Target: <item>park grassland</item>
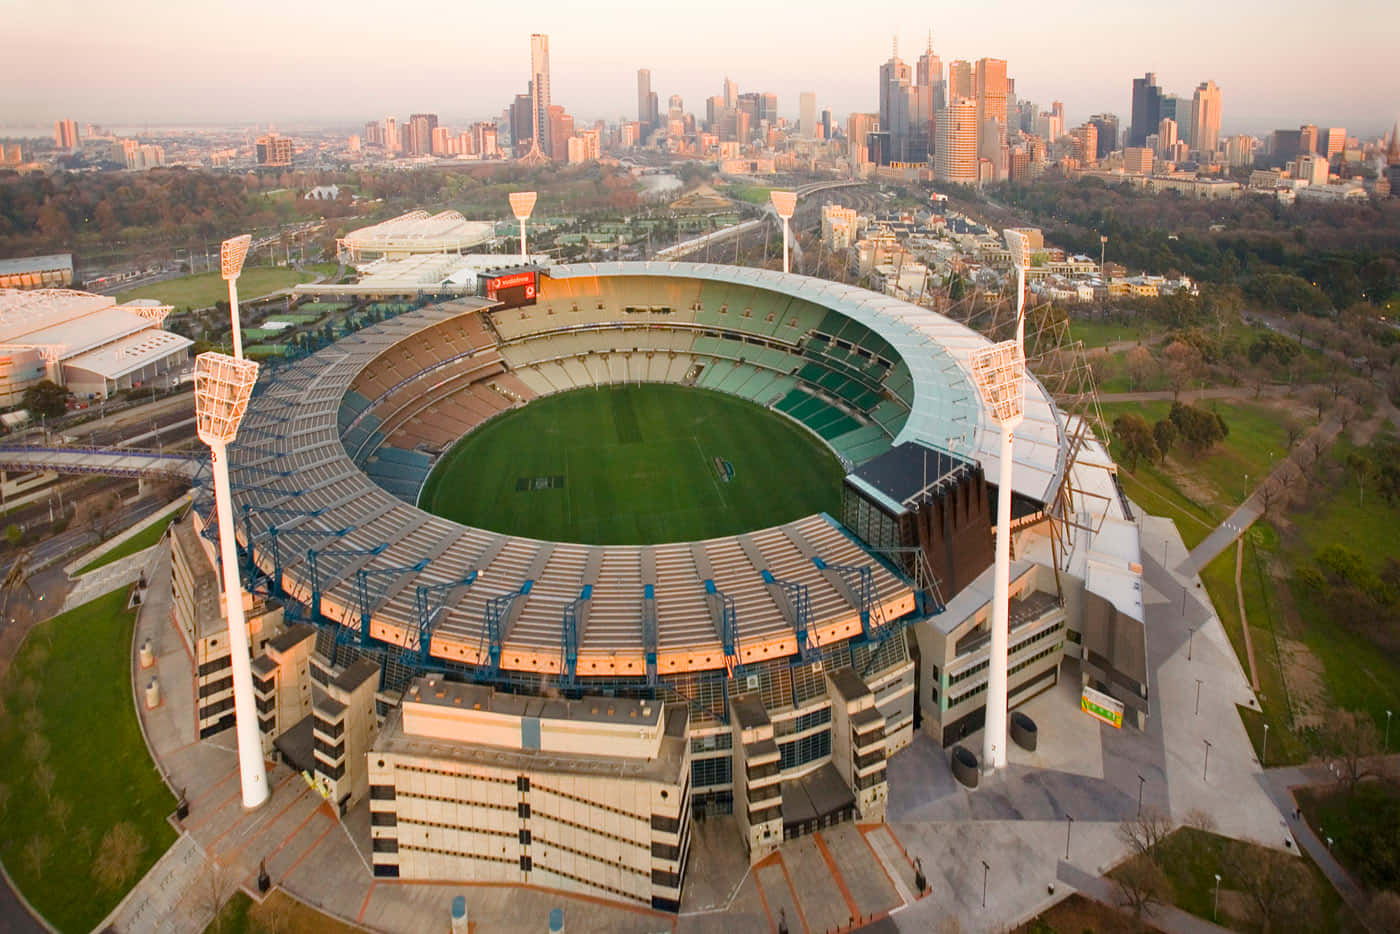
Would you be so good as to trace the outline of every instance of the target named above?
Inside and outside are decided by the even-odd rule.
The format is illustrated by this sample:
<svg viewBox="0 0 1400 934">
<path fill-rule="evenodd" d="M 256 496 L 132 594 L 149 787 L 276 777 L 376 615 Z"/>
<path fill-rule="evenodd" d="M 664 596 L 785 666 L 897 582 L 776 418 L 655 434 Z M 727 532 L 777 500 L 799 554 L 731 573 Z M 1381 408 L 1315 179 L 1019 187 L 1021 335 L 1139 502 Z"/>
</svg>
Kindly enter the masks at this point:
<svg viewBox="0 0 1400 934">
<path fill-rule="evenodd" d="M 153 299 L 172 306 L 177 312 L 208 307 L 228 299 L 227 284 L 217 272 L 207 272 L 167 280 L 119 293 L 117 297 L 122 303 L 136 299 Z M 292 267 L 272 266 L 250 266 L 244 269 L 238 280 L 239 302 L 316 279 L 317 275 L 333 273 L 337 267 L 333 264 L 308 264 L 302 272 Z"/>
<path fill-rule="evenodd" d="M 125 610 L 125 587 L 36 626 L 21 647 L 3 685 L 4 715 L 0 722 L 0 779 L 5 789 L 0 855 L 11 878 L 35 908 L 60 931 L 86 932 L 96 926 L 177 837 L 165 819 L 177 803 L 153 767 L 133 708 L 130 665 L 134 613 Z M 132 826 L 138 839 L 139 854 L 119 888 L 98 885 L 92 867 L 107 834 L 120 822 Z"/>
<path fill-rule="evenodd" d="M 181 514 L 185 504 L 183 499 L 177 506 L 170 510 L 154 523 L 80 568 L 75 573 L 79 576 L 140 552 L 155 545 L 160 541 L 169 525 Z"/>
<path fill-rule="evenodd" d="M 818 439 L 786 418 L 741 399 L 713 391 L 669 385 L 642 385 L 579 390 L 547 397 L 497 419 L 471 433 L 445 456 L 426 482 L 420 502 L 428 511 L 467 524 L 515 535 L 592 544 L 649 544 L 710 538 L 779 524 L 821 511 L 838 512 L 842 472 L 839 463 Z M 732 480 L 722 477 L 715 459 L 733 466 Z"/>
</svg>

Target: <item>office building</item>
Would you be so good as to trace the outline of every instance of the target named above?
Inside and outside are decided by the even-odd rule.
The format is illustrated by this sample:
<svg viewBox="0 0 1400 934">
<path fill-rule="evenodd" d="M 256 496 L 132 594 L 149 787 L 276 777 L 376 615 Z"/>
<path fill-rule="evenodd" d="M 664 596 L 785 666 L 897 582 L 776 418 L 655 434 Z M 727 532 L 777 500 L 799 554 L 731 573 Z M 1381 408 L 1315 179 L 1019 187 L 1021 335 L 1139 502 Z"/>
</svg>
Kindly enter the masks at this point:
<svg viewBox="0 0 1400 934">
<path fill-rule="evenodd" d="M 1002 148 L 1006 141 L 1007 99 L 1008 88 L 1006 62 L 999 59 L 983 58 L 978 60 L 975 67 L 976 103 L 976 116 L 979 140 L 978 158 L 991 161 L 996 168 L 998 178 L 1002 177 Z"/>
<path fill-rule="evenodd" d="M 938 115 L 936 132 L 935 159 L 935 177 L 941 181 L 958 184 L 976 185 L 978 178 L 978 139 L 976 102 L 968 98 L 954 98 L 949 101 L 947 107 Z"/>
<path fill-rule="evenodd" d="M 1330 160 L 1342 153 L 1345 149 L 1346 139 L 1346 129 L 1341 127 L 1332 127 L 1322 131 L 1322 138 L 1321 151 Z"/>
<path fill-rule="evenodd" d="M 1201 154 L 1202 160 L 1217 150 L 1221 123 L 1221 92 L 1212 80 L 1201 83 L 1193 93 L 1189 142 L 1191 148 Z"/>
<path fill-rule="evenodd" d="M 411 115 L 407 125 L 409 142 L 407 149 L 408 154 L 414 156 L 423 156 L 432 152 L 433 135 L 438 126 L 438 118 L 436 114 L 420 113 Z"/>
<path fill-rule="evenodd" d="M 916 62 L 915 72 L 916 78 L 917 100 L 915 125 L 919 135 L 925 142 L 930 153 L 934 151 L 936 143 L 936 114 L 946 106 L 947 91 L 941 58 L 934 52 L 930 35 L 926 49 Z"/>
<path fill-rule="evenodd" d="M 1125 147 L 1123 159 L 1125 172 L 1129 174 L 1148 175 L 1152 173 L 1154 162 L 1154 152 L 1150 147 Z M 1149 134 L 1153 137 L 1157 134 Z"/>
<path fill-rule="evenodd" d="M 654 127 L 653 101 L 654 97 L 651 90 L 651 73 L 649 69 L 638 69 L 637 74 L 638 112 L 638 122 L 641 126 L 642 137 L 646 138 Z"/>
<path fill-rule="evenodd" d="M 1097 133 L 1097 159 L 1102 160 L 1118 148 L 1119 123 L 1117 115 L 1106 113 L 1091 116 L 1089 122 L 1095 126 Z"/>
<path fill-rule="evenodd" d="M 1143 78 L 1133 79 L 1131 121 L 1126 145 L 1135 148 L 1143 147 L 1148 135 L 1156 132 L 1161 119 L 1162 91 L 1157 85 L 1155 73 L 1148 72 Z"/>
<path fill-rule="evenodd" d="M 1093 122 L 1088 122 L 1070 131 L 1073 142 L 1073 156 L 1082 165 L 1091 165 L 1097 162 L 1098 156 L 1098 150 L 1097 127 Z"/>
<path fill-rule="evenodd" d="M 1225 143 L 1225 153 L 1227 164 L 1232 168 L 1241 168 L 1253 165 L 1256 141 L 1254 137 L 1244 134 L 1237 134 L 1228 138 Z"/>
<path fill-rule="evenodd" d="M 258 138 L 255 145 L 256 164 L 267 166 L 288 166 L 292 163 L 293 145 L 291 138 L 279 136 L 273 132 Z"/>
<path fill-rule="evenodd" d="M 1298 153 L 1303 154 L 1320 153 L 1320 139 L 1317 126 L 1308 124 L 1299 127 Z"/>
<path fill-rule="evenodd" d="M 72 151 L 79 148 L 80 142 L 76 121 L 69 119 L 55 121 L 54 139 L 56 148 L 67 151 Z"/>
<path fill-rule="evenodd" d="M 1157 156 L 1165 160 L 1171 159 L 1178 141 L 1178 127 L 1176 121 L 1170 118 L 1163 118 L 1159 123 L 1155 151 Z"/>
<path fill-rule="evenodd" d="M 963 60 L 954 60 L 949 66 L 946 91 L 948 101 L 959 98 L 975 99 L 976 93 L 974 83 L 972 64 Z"/>
<path fill-rule="evenodd" d="M 859 171 L 861 167 L 869 163 L 868 136 L 878 128 L 878 115 L 870 113 L 851 113 L 848 117 L 846 130 L 848 157 L 853 167 Z"/>
<path fill-rule="evenodd" d="M 913 80 L 912 72 L 908 65 L 899 59 L 896 51 L 888 61 L 879 67 L 879 122 L 880 132 L 889 134 L 889 149 L 881 154 L 881 164 L 908 161 L 910 126 L 911 91 Z"/>
<path fill-rule="evenodd" d="M 814 92 L 801 92 L 799 96 L 799 133 L 802 137 L 810 139 L 818 138 L 816 98 Z"/>
</svg>

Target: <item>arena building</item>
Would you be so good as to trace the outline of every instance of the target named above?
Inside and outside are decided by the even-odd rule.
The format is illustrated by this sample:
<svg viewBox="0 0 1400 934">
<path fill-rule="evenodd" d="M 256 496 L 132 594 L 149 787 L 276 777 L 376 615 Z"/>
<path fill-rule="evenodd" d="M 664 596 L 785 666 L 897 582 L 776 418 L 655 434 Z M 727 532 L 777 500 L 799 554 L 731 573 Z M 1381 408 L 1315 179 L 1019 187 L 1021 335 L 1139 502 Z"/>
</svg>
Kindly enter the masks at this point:
<svg viewBox="0 0 1400 934">
<path fill-rule="evenodd" d="M 171 307 L 147 299 L 118 304 L 110 297 L 72 290 L 42 288 L 27 290 L 0 290 L 0 406 L 18 405 L 25 390 L 45 378 L 64 386 L 80 399 L 103 399 L 118 391 L 149 385 L 187 367 L 192 340 L 160 328 Z"/>
<path fill-rule="evenodd" d="M 880 818 L 887 795 L 885 760 L 921 730 L 948 745 L 981 727 L 987 676 L 995 501 L 1010 494 L 1014 517 L 1010 684 L 1013 705 L 1058 682 L 1065 664 L 1121 711 L 1125 724 L 1142 726 L 1148 695 L 1137 529 L 1103 446 L 1030 378 L 1009 491 L 997 490 L 999 429 L 972 383 L 970 355 L 988 340 L 931 310 L 838 283 L 757 269 L 683 263 L 611 263 L 548 268 L 524 287 L 428 306 L 358 332 L 313 356 L 263 375 L 229 456 L 238 536 L 252 590 L 317 627 L 305 677 L 313 679 L 310 717 L 279 694 L 303 689 L 300 654 L 311 630 L 268 645 L 254 662 L 264 729 L 278 748 L 294 749 L 292 718 L 311 719 L 315 750 L 303 771 L 344 810 L 367 788 L 376 876 L 534 883 L 676 910 L 684 883 L 691 820 L 734 819 L 755 862 L 784 840 L 851 817 Z M 846 468 L 841 510 L 702 541 L 616 546 L 545 541 L 448 522 L 414 505 L 438 453 L 485 423 L 542 396 L 611 383 L 674 383 L 743 397 L 819 436 Z M 348 746 L 345 721 L 328 722 L 357 690 L 365 716 Z M 205 536 L 214 534 L 207 491 L 195 513 Z M 331 706 L 320 699 L 340 679 L 350 685 Z"/>
<path fill-rule="evenodd" d="M 337 240 L 337 256 L 340 261 L 356 266 L 365 261 L 382 258 L 399 259 L 418 254 L 460 254 L 495 238 L 495 225 L 490 222 L 467 221 L 458 211 L 448 210 L 431 215 L 424 210 L 415 210 L 377 224 L 358 229 Z"/>
</svg>

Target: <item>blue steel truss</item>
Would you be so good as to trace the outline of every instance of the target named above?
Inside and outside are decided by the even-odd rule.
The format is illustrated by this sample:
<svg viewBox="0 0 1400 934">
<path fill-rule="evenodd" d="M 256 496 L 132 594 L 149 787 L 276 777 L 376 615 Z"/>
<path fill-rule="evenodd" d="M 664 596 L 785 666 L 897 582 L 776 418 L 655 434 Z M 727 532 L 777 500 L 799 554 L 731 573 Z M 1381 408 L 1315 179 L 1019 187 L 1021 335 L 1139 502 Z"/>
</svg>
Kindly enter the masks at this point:
<svg viewBox="0 0 1400 934">
<path fill-rule="evenodd" d="M 869 640 L 872 634 L 872 620 L 878 606 L 878 590 L 870 566 L 831 565 L 826 563 L 819 557 L 814 557 L 812 562 L 820 569 L 836 570 L 856 594 L 858 610 L 864 639 Z"/>
<path fill-rule="evenodd" d="M 431 634 L 445 606 L 446 594 L 454 589 L 469 587 L 477 580 L 478 572 L 474 569 L 466 576 L 455 580 L 429 585 L 419 585 L 416 590 L 415 602 L 417 614 L 417 628 L 413 637 L 413 644 L 406 648 L 417 653 L 421 663 L 425 663 L 430 656 Z"/>
<path fill-rule="evenodd" d="M 281 586 L 283 568 L 280 541 L 283 537 L 324 539 L 330 537 L 342 537 L 349 532 L 349 528 L 335 530 L 329 529 L 310 529 L 299 527 L 284 530 L 272 525 L 269 529 L 271 540 L 270 545 L 273 557 L 273 566 L 272 585 L 279 594 L 286 593 Z M 308 558 L 314 552 L 308 548 Z"/>
<path fill-rule="evenodd" d="M 579 637 L 577 617 L 579 608 L 586 598 L 579 597 L 565 605 L 563 613 L 560 678 L 562 684 L 572 686 L 575 680 L 579 646 Z"/>
<path fill-rule="evenodd" d="M 485 613 L 485 630 L 482 637 L 486 642 L 487 665 L 484 674 L 492 679 L 498 674 L 503 641 L 502 621 L 506 616 L 515 600 L 528 593 L 532 582 L 527 580 L 520 590 L 494 596 L 487 601 Z"/>
<path fill-rule="evenodd" d="M 360 569 L 356 572 L 357 590 L 357 603 L 359 614 L 359 642 L 363 647 L 371 644 L 370 623 L 374 605 L 383 594 L 382 590 L 370 591 L 370 578 L 386 581 L 403 574 L 421 572 L 430 562 L 426 558 L 414 565 L 384 568 Z M 352 632 L 348 627 L 340 627 L 342 632 Z"/>
<path fill-rule="evenodd" d="M 658 678 L 658 657 L 659 629 L 654 586 L 646 583 L 643 592 L 642 633 L 645 654 L 646 676 L 648 685 L 656 685 Z"/>
<path fill-rule="evenodd" d="M 369 548 L 308 550 L 308 559 L 310 570 L 312 597 L 310 608 L 312 615 L 321 615 L 322 584 L 319 572 L 321 560 L 327 558 L 350 558 L 366 556 L 374 556 L 382 553 L 388 547 L 385 542 Z"/>
<path fill-rule="evenodd" d="M 816 646 L 809 645 L 809 634 L 811 615 L 810 593 L 806 584 L 775 577 L 765 570 L 764 576 L 767 581 L 778 585 L 784 592 L 792 611 L 794 629 L 796 633 L 799 655 L 803 661 L 809 661 Z"/>
</svg>

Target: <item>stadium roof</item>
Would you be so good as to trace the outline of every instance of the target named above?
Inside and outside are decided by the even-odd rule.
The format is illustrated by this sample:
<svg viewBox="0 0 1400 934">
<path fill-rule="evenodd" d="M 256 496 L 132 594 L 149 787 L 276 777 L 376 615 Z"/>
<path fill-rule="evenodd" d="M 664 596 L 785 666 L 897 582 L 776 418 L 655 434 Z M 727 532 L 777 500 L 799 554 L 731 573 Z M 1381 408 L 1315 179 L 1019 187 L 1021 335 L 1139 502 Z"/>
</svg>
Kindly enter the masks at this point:
<svg viewBox="0 0 1400 934">
<path fill-rule="evenodd" d="M 416 210 L 379 223 L 352 231 L 341 241 L 356 257 L 363 252 L 387 254 L 434 253 L 454 253 L 493 239 L 495 226 L 492 222 L 468 221 L 458 211 L 450 210 L 431 215 L 422 210 Z"/>
<path fill-rule="evenodd" d="M 193 341 L 181 335 L 148 326 L 145 330 L 140 331 L 71 357 L 65 357 L 63 364 L 89 371 L 108 379 L 118 379 L 192 345 Z"/>
<path fill-rule="evenodd" d="M 0 344 L 61 348 L 60 358 L 65 359 L 152 328 L 163 315 L 151 315 L 167 307 L 149 301 L 118 305 L 111 297 L 73 290 L 59 289 L 38 289 L 34 290 L 0 290 Z"/>
<path fill-rule="evenodd" d="M 677 262 L 608 262 L 551 267 L 550 278 L 564 279 L 576 276 L 622 276 L 693 277 L 760 288 L 819 304 L 859 322 L 890 343 L 909 367 L 916 390 L 909 417 L 893 444 L 916 441 L 935 449 L 979 462 L 989 478 L 998 476 L 1000 460 L 1000 428 L 984 405 L 971 377 L 970 354 L 990 343 L 984 336 L 936 312 L 892 297 L 840 283 L 776 271 L 724 265 Z M 1043 504 L 1052 501 L 1066 469 L 1067 444 L 1063 419 L 1043 386 L 1027 373 L 1024 417 L 1015 434 L 1012 490 Z"/>
</svg>

